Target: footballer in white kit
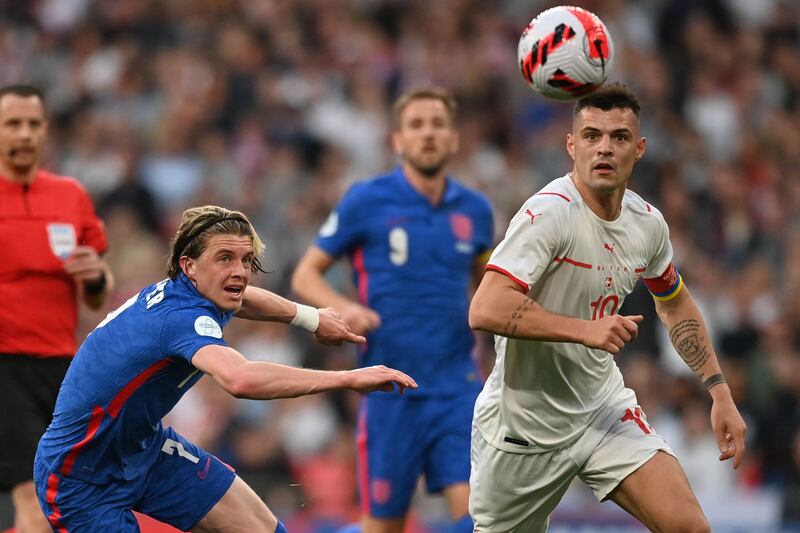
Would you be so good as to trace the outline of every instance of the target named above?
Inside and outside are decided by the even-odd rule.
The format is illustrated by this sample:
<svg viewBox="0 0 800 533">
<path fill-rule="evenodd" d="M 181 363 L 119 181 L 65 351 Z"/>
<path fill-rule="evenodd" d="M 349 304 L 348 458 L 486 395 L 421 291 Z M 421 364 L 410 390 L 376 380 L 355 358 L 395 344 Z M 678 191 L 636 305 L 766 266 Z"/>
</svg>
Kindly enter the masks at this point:
<svg viewBox="0 0 800 533">
<path fill-rule="evenodd" d="M 735 457 L 734 468 L 740 463 L 745 429 L 720 370 L 704 324 L 673 263 L 668 227 L 660 212 L 626 187 L 633 165 L 644 154 L 644 138 L 639 135 L 638 99 L 625 87 L 613 83 L 576 103 L 572 132 L 567 137 L 567 148 L 576 163 L 571 173 L 555 180 L 528 199 L 512 219 L 503 241 L 495 249 L 469 312 L 471 327 L 496 333 L 496 364 L 476 403 L 473 423 L 470 510 L 477 532 L 535 532 L 547 529 L 549 516 L 576 475 L 590 486 L 599 500 L 610 498 L 651 529 L 708 530 L 708 525 L 682 471 L 665 441 L 648 423 L 632 389 L 626 388 L 613 356 L 636 336 L 642 316 L 619 316 L 618 311 L 641 277 L 656 301 L 656 309 L 682 358 L 703 380 L 715 403 L 711 417 L 720 444 L 721 460 Z M 669 491 L 679 502 L 665 502 L 662 491 Z"/>
</svg>

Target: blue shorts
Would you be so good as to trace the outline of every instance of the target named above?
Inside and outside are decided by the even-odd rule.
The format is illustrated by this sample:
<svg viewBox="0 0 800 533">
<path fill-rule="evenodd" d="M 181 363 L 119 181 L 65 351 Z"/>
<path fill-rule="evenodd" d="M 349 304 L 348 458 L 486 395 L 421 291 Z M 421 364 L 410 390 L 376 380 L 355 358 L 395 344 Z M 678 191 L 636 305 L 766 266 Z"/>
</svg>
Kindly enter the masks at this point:
<svg viewBox="0 0 800 533">
<path fill-rule="evenodd" d="M 357 432 L 359 486 L 363 512 L 377 518 L 391 519 L 404 516 L 408 510 L 419 476 L 425 474 L 428 492 L 439 492 L 450 485 L 468 482 L 470 473 L 470 453 L 471 423 L 477 390 L 462 395 L 447 397 L 424 397 L 383 393 L 374 393 L 363 397 Z"/>
<path fill-rule="evenodd" d="M 100 485 L 89 483 L 56 473 L 51 472 L 39 461 L 35 462 L 34 475 L 39 502 L 54 531 L 67 531 L 103 532 L 139 532 L 139 527 L 132 511 L 137 511 L 169 524 L 182 531 L 188 531 L 208 513 L 227 491 L 235 479 L 234 471 L 218 459 L 182 437 L 169 427 L 162 432 L 162 444 L 151 468 L 138 479 L 131 481 L 117 481 Z"/>
</svg>

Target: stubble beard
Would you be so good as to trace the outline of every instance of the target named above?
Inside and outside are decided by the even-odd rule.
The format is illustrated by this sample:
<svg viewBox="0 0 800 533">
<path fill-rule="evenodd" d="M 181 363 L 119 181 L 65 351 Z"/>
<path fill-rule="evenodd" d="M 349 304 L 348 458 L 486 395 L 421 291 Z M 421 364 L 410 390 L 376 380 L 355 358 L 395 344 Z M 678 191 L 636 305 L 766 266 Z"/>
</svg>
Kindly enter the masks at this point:
<svg viewBox="0 0 800 533">
<path fill-rule="evenodd" d="M 38 154 L 34 154 L 29 158 L 25 158 L 28 160 L 20 161 L 18 158 L 14 157 L 7 153 L 2 159 L 4 166 L 13 172 L 18 175 L 26 175 L 32 171 L 37 166 L 39 162 Z"/>
<path fill-rule="evenodd" d="M 449 157 L 443 156 L 431 163 L 425 163 L 418 158 L 411 157 L 407 157 L 407 161 L 411 167 L 423 176 L 427 178 L 433 178 L 441 173 L 449 161 Z"/>
</svg>

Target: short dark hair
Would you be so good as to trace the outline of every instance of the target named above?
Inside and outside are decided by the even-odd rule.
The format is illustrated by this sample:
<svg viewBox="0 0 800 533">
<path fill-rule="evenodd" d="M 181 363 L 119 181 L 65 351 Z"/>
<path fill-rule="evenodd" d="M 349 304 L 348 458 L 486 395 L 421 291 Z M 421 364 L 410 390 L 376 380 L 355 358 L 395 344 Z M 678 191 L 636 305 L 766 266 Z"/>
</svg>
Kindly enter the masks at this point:
<svg viewBox="0 0 800 533">
<path fill-rule="evenodd" d="M 577 100 L 574 106 L 573 112 L 573 116 L 577 116 L 582 109 L 591 107 L 598 108 L 604 111 L 608 111 L 615 108 L 624 109 L 630 109 L 638 118 L 640 113 L 640 103 L 638 97 L 627 85 L 615 82 L 616 83 L 605 84 L 595 91 Z"/>
<path fill-rule="evenodd" d="M 0 87 L 0 99 L 7 95 L 12 95 L 19 96 L 24 98 L 33 96 L 39 99 L 43 107 L 45 107 L 45 100 L 43 92 L 36 86 L 28 84 L 13 84 Z"/>
<path fill-rule="evenodd" d="M 393 123 L 395 128 L 399 128 L 400 124 L 400 116 L 405 108 L 414 100 L 429 99 L 441 101 L 447 109 L 451 120 L 454 124 L 456 118 L 457 110 L 457 103 L 453 95 L 447 90 L 443 88 L 434 86 L 423 87 L 410 90 L 402 94 L 395 102 L 393 108 Z"/>
</svg>

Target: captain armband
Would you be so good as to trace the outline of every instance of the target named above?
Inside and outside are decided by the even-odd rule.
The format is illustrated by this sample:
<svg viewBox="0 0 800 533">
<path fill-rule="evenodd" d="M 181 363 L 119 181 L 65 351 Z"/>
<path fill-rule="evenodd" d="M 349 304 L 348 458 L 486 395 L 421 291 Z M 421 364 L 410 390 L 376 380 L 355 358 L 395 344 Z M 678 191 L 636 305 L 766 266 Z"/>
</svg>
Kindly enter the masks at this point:
<svg viewBox="0 0 800 533">
<path fill-rule="evenodd" d="M 290 324 L 307 330 L 313 333 L 316 332 L 319 326 L 320 318 L 318 309 L 302 304 L 296 303 L 296 316 L 291 320 Z"/>
<path fill-rule="evenodd" d="M 683 283 L 681 275 L 671 262 L 663 274 L 656 278 L 646 278 L 642 280 L 654 298 L 660 301 L 666 301 L 670 300 L 679 294 L 683 287 Z"/>
</svg>

